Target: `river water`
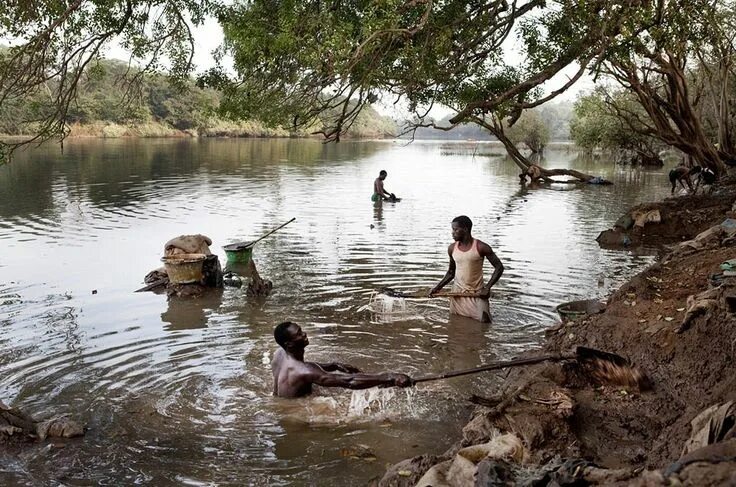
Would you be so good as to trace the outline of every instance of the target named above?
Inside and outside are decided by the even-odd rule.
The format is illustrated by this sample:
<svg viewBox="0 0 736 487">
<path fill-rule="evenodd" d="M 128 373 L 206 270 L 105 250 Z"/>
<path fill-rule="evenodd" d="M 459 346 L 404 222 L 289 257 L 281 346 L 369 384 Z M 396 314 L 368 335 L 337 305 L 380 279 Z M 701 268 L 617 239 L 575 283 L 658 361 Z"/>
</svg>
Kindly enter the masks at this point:
<svg viewBox="0 0 736 487">
<path fill-rule="evenodd" d="M 545 329 L 556 322 L 555 305 L 568 300 L 603 296 L 651 261 L 651 256 L 600 250 L 593 238 L 612 224 L 627 206 L 668 194 L 665 171 L 616 167 L 607 160 L 587 161 L 568 151 L 549 151 L 544 166 L 573 168 L 605 176 L 616 185 L 519 189 L 517 169 L 496 145 L 482 143 L 363 141 L 326 145 L 310 140 L 70 140 L 61 152 L 55 144 L 24 151 L 0 171 L 0 400 L 40 417 L 67 412 L 90 427 L 85 438 L 41 443 L 0 455 L 1 485 L 173 485 L 358 485 L 382 474 L 387 464 L 422 452 L 440 453 L 457 438 L 470 410 L 465 400 L 470 393 L 496 394 L 500 375 L 493 373 L 424 384 L 412 390 L 359 393 L 323 389 L 313 398 L 290 401 L 272 398 L 268 360 L 275 347 L 271 329 L 282 320 L 298 321 L 310 336 L 307 359 L 345 361 L 368 371 L 397 371 L 416 376 L 508 358 L 539 345 Z M 294 216 L 296 221 L 255 246 L 255 260 L 262 276 L 274 281 L 274 293 L 264 300 L 247 299 L 244 289 L 231 288 L 191 301 L 148 293 L 133 293 L 149 270 L 159 267 L 164 243 L 176 235 L 202 233 L 213 239 L 212 250 L 225 262 L 222 244 L 254 238 Z M 433 286 L 446 272 L 451 219 L 463 213 L 471 217 L 475 236 L 491 244 L 507 268 L 492 297 L 493 325 L 448 317 L 448 303 L 442 299 L 407 301 L 404 314 L 377 315 L 365 310 L 373 290 L 383 286 L 409 290 Z M 372 183 L 381 168 L 389 172 L 385 186 L 404 201 L 374 205 L 370 200 Z M 372 455 L 353 457 L 364 446 Z"/>
</svg>

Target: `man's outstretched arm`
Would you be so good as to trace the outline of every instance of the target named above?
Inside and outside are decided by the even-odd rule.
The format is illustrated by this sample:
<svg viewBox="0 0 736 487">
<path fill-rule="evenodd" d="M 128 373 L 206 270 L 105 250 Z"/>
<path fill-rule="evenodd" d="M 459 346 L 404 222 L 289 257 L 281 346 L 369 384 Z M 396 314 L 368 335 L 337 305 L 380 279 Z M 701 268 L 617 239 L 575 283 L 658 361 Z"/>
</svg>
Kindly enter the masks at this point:
<svg viewBox="0 0 736 487">
<path fill-rule="evenodd" d="M 385 386 L 408 387 L 413 385 L 413 380 L 405 374 L 389 373 L 376 374 L 354 373 L 327 372 L 317 365 L 313 363 L 308 363 L 308 371 L 304 379 L 312 383 L 325 387 L 340 387 L 350 389 L 364 389 L 379 386 Z"/>
<path fill-rule="evenodd" d="M 349 364 L 337 362 L 331 362 L 327 363 L 315 363 L 326 372 L 332 372 L 336 371 L 346 373 L 359 373 L 363 372 L 359 368 Z"/>
</svg>

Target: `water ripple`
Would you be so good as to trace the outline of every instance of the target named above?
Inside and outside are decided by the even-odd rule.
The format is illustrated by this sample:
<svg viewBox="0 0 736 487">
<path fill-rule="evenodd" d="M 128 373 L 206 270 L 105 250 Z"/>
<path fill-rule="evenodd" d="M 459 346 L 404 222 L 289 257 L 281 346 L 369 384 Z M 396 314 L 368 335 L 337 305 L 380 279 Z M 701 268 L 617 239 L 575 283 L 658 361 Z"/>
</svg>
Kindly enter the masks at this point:
<svg viewBox="0 0 736 487">
<path fill-rule="evenodd" d="M 0 385 L 3 400 L 40 416 L 72 412 L 91 427 L 85 439 L 50 455 L 40 445 L 21 458 L 0 462 L 2 483 L 33 486 L 55 477 L 66 483 L 160 484 L 345 485 L 364 483 L 417 444 L 416 451 L 440 453 L 467 417 L 469 407 L 459 399 L 471 392 L 491 394 L 500 383 L 495 372 L 427 384 L 411 392 L 384 390 L 383 395 L 367 396 L 320 389 L 319 397 L 289 402 L 272 398 L 269 363 L 273 324 L 289 319 L 301 323 L 312 340 L 308 356 L 317 361 L 348 361 L 368 371 L 395 370 L 419 376 L 508 358 L 539 345 L 544 329 L 557 320 L 553 307 L 566 300 L 603 296 L 651 261 L 652 257 L 599 250 L 593 238 L 617 219 L 622 208 L 668 192 L 662 171 L 635 171 L 575 158 L 573 154 L 551 152 L 545 166 L 571 167 L 604 176 L 617 184 L 611 187 L 519 188 L 516 168 L 493 144 L 352 142 L 326 146 L 314 141 L 207 140 L 113 141 L 69 141 L 62 155 L 50 145 L 22 153 L 11 165 L 0 167 L 0 239 L 5 245 L 0 261 L 5 283 L 0 285 Z M 251 301 L 240 287 L 188 301 L 134 292 L 147 272 L 158 266 L 163 243 L 179 234 L 203 233 L 213 239 L 212 249 L 224 263 L 223 244 L 253 239 L 296 215 L 296 221 L 255 246 L 255 260 L 261 274 L 274 282 L 274 292 L 266 301 Z M 494 321 L 491 326 L 448 315 L 448 301 L 440 298 L 406 300 L 402 314 L 383 315 L 364 310 L 373 292 L 384 286 L 409 291 L 433 287 L 446 272 L 451 220 L 461 213 L 474 219 L 474 235 L 492 245 L 507 269 L 490 298 Z M 400 203 L 375 205 L 369 200 L 371 183 L 381 168 L 389 171 L 386 187 L 404 198 Z M 374 462 L 354 461 L 343 453 L 358 443 L 369 445 L 378 459 Z"/>
</svg>

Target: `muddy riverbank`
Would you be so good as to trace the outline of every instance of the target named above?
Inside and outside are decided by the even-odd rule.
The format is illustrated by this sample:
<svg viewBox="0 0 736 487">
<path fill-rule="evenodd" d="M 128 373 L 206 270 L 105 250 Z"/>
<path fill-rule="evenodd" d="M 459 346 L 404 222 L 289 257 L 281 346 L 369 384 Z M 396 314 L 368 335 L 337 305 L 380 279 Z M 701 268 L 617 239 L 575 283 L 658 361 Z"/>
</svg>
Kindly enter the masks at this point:
<svg viewBox="0 0 736 487">
<path fill-rule="evenodd" d="M 386 485 L 495 485 L 736 485 L 736 407 L 729 401 L 736 401 L 736 277 L 724 275 L 720 264 L 736 257 L 736 231 L 727 219 L 735 218 L 736 178 L 729 178 L 711 195 L 681 197 L 634 207 L 627 214 L 634 217 L 656 210 L 660 214 L 644 224 L 613 229 L 616 234 L 629 236 L 628 244 L 660 248 L 660 259 L 609 296 L 605 312 L 548 328 L 542 349 L 526 354 L 565 353 L 581 345 L 622 355 L 646 372 L 654 386 L 646 391 L 596 382 L 569 363 L 537 365 L 511 371 L 498 393 L 489 392 L 487 406 L 479 406 L 463 431 L 463 440 L 453 445 L 441 456 L 424 455 L 395 464 L 377 484 Z"/>
</svg>

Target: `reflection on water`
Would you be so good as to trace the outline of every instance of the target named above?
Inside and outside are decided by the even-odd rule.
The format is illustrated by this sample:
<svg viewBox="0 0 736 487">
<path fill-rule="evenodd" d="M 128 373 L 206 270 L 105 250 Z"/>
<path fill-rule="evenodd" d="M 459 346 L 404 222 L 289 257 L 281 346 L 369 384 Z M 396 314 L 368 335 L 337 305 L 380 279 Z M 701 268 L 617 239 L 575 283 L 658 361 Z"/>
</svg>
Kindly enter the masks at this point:
<svg viewBox="0 0 736 487">
<path fill-rule="evenodd" d="M 176 296 L 169 297 L 167 301 L 168 306 L 165 312 L 161 313 L 161 321 L 169 325 L 164 327 L 165 330 L 183 330 L 201 328 L 206 327 L 210 315 L 217 313 L 222 303 L 223 290 L 211 290 L 202 296 L 192 299 L 183 298 Z"/>
<path fill-rule="evenodd" d="M 668 194 L 664 172 L 616 168 L 607 161 L 584 160 L 567 151 L 549 152 L 545 166 L 573 168 L 607 177 L 615 186 L 518 187 L 517 168 L 490 144 L 353 142 L 330 145 L 300 140 L 69 140 L 62 154 L 54 145 L 29 150 L 0 170 L 0 345 L 0 399 L 41 416 L 69 411 L 91 426 L 86 437 L 50 451 L 41 444 L 0 460 L 0 478 L 4 484 L 38 485 L 53 481 L 69 484 L 290 484 L 351 485 L 381 474 L 386 464 L 419 452 L 441 452 L 458 431 L 469 410 L 463 398 L 473 392 L 489 395 L 499 382 L 493 373 L 422 384 L 414 390 L 360 392 L 321 390 L 319 397 L 288 401 L 272 398 L 268 354 L 273 351 L 273 324 L 288 319 L 301 323 L 312 339 L 307 358 L 351 362 L 367 371 L 394 370 L 420 376 L 506 358 L 538 345 L 543 329 L 555 321 L 554 306 L 562 301 L 603 295 L 650 261 L 651 257 L 600 250 L 593 239 L 629 205 Z M 265 300 L 249 301 L 243 288 L 229 288 L 190 301 L 134 291 L 148 271 L 158 266 L 164 241 L 184 233 L 202 233 L 214 239 L 213 249 L 225 262 L 222 244 L 251 239 L 295 215 L 298 220 L 256 245 L 255 256 L 261 274 L 274 282 L 274 293 Z M 507 269 L 492 296 L 493 325 L 448 316 L 446 299 L 406 300 L 406 313 L 386 317 L 361 310 L 378 287 L 410 291 L 433 286 L 446 272 L 451 219 L 462 213 L 473 218 L 475 235 L 492 245 Z M 380 169 L 388 170 L 387 186 L 404 200 L 396 203 L 370 201 L 373 180 Z M 359 443 L 371 448 L 376 461 L 350 459 L 340 453 Z"/>
</svg>

